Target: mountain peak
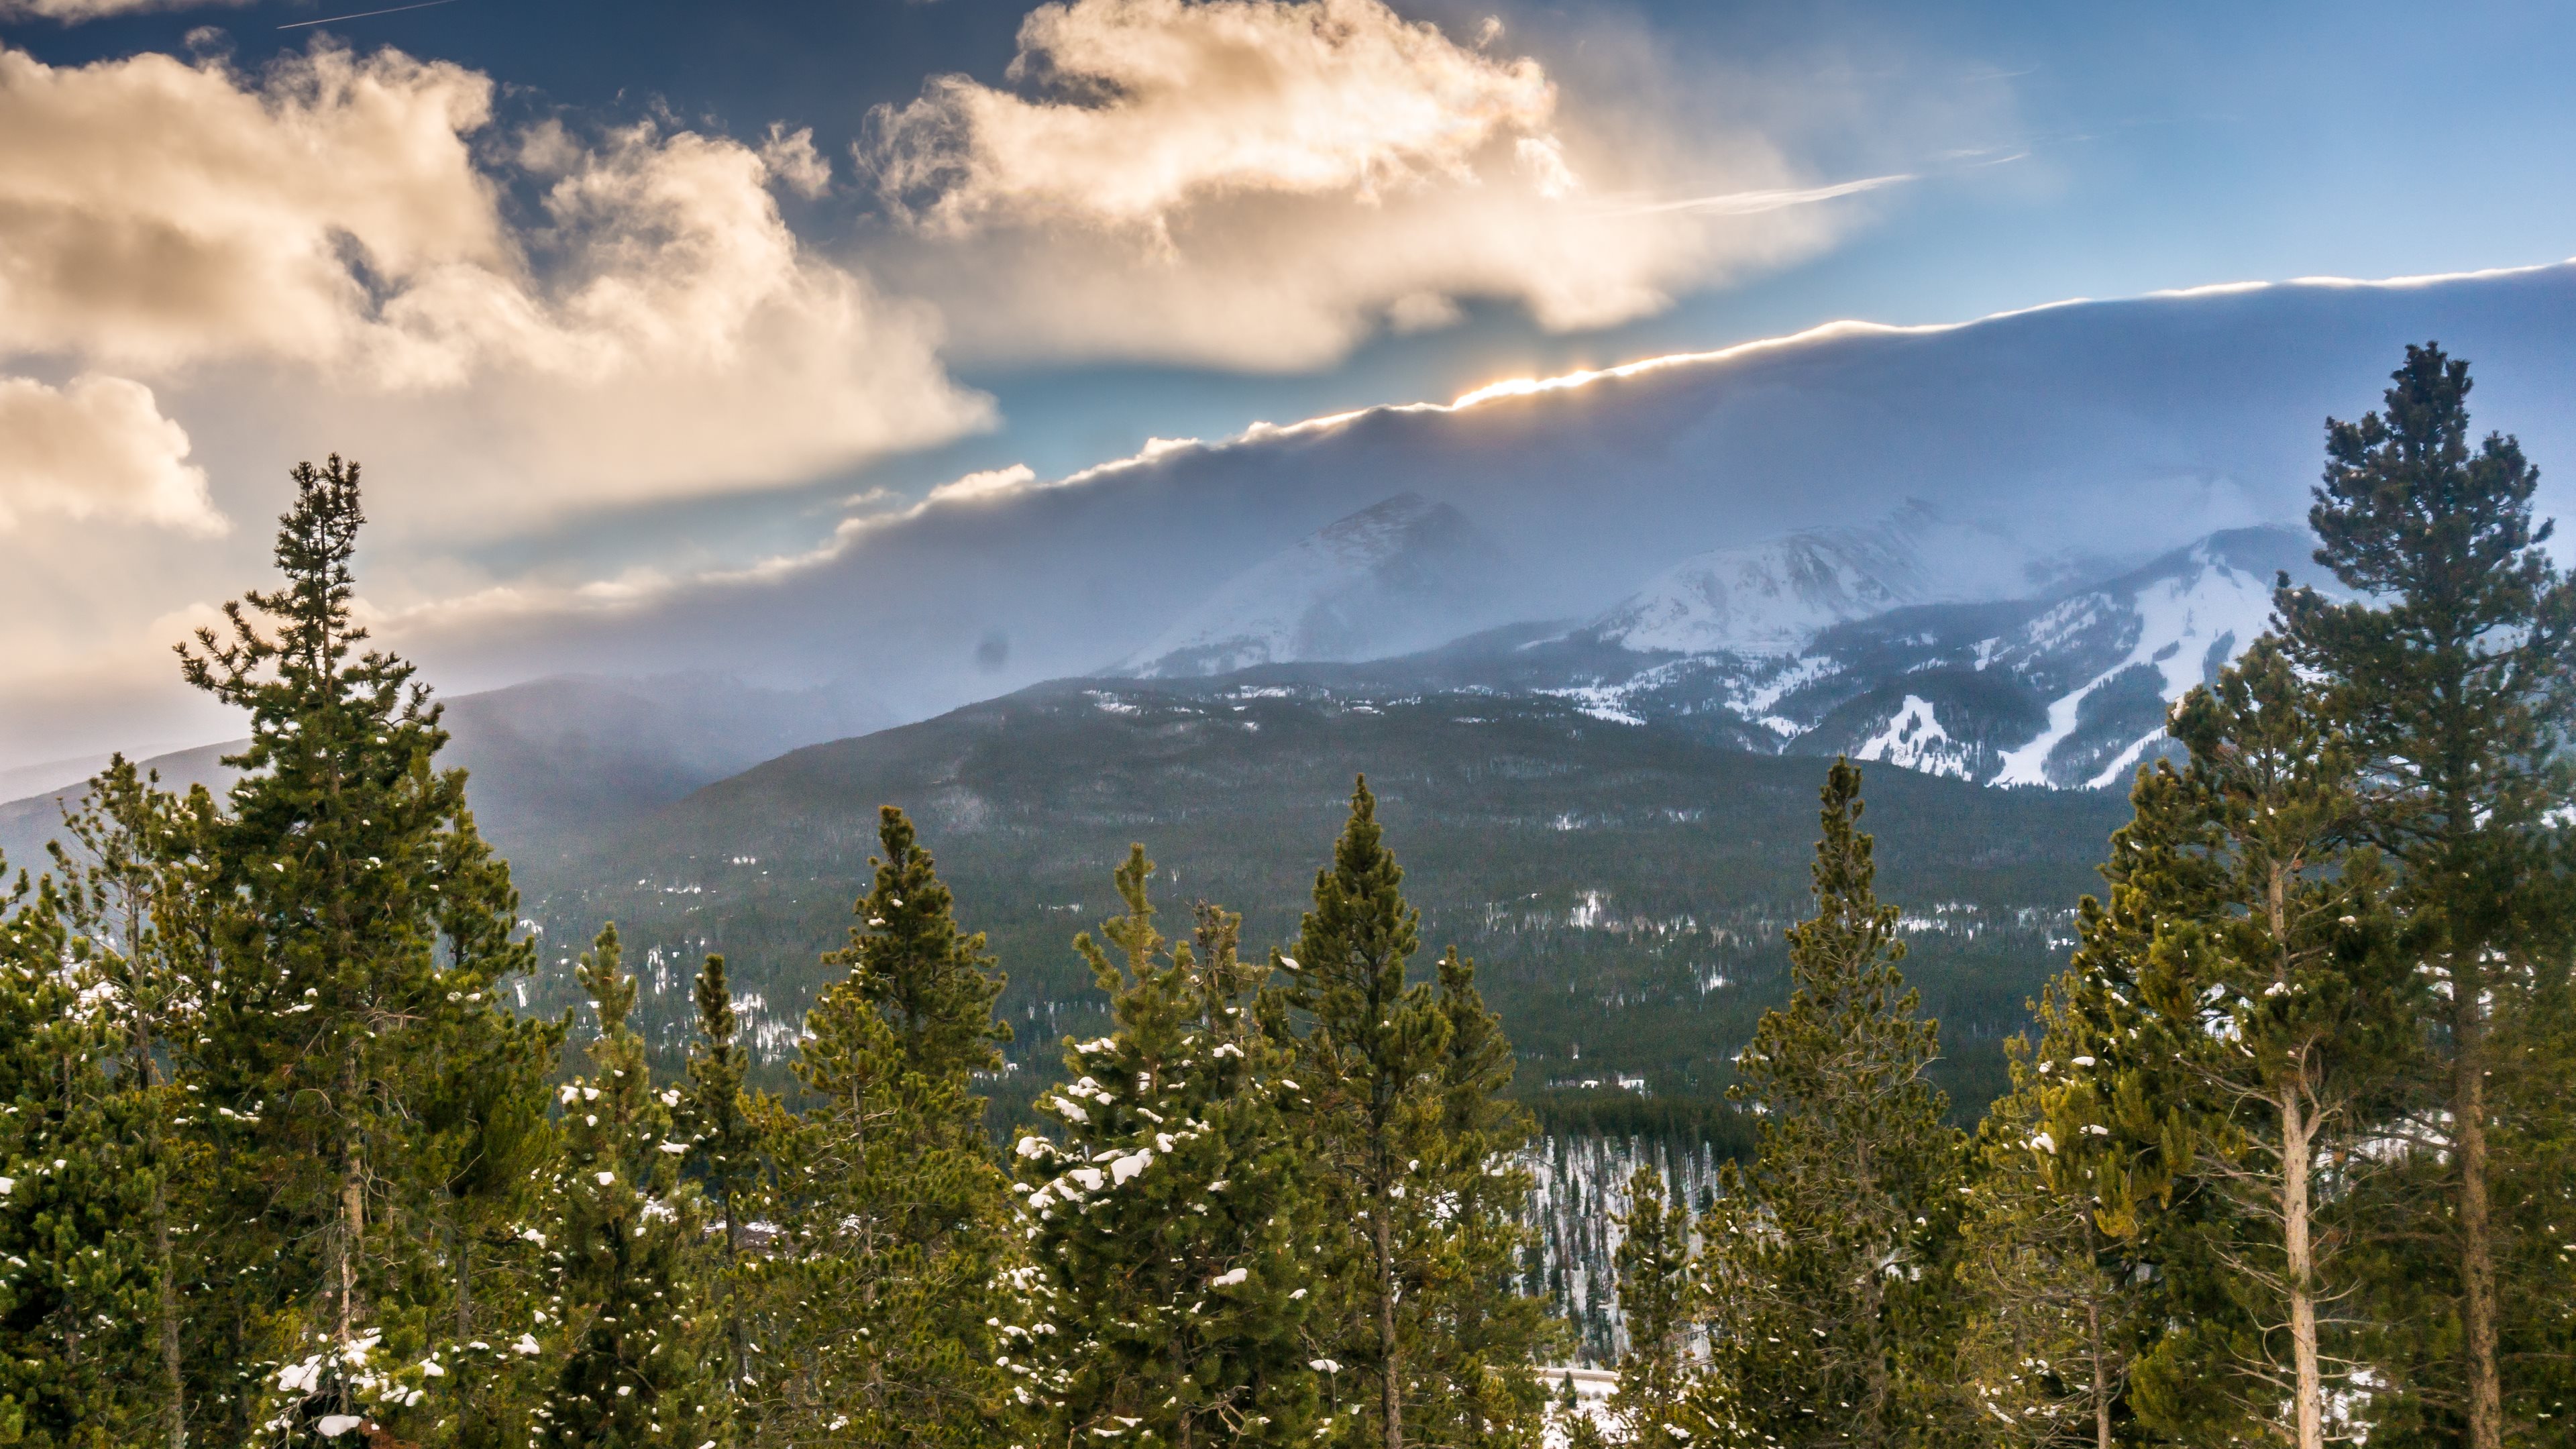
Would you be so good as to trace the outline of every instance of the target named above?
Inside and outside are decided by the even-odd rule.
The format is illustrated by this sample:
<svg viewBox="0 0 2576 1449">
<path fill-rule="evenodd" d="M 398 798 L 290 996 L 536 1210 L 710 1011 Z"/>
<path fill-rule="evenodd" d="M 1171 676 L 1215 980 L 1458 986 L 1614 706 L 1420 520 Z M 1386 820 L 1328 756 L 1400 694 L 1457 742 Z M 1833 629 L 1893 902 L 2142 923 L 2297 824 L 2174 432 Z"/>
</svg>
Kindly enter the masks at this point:
<svg viewBox="0 0 2576 1449">
<path fill-rule="evenodd" d="M 1115 671 L 1147 678 L 1212 675 L 1269 663 L 1365 660 L 1430 647 L 1488 623 L 1501 562 L 1498 551 L 1456 506 L 1407 491 L 1341 517 L 1232 579 Z"/>
<path fill-rule="evenodd" d="M 1807 529 L 1754 543 L 1711 551 L 1673 565 L 1594 622 L 1592 632 L 1602 641 L 1636 652 L 1774 657 L 1796 652 L 1826 628 L 1916 604 L 2004 599 L 2027 593 L 2063 570 L 1998 528 L 1952 519 L 1922 499 L 1910 498 L 1869 526 Z"/>
</svg>

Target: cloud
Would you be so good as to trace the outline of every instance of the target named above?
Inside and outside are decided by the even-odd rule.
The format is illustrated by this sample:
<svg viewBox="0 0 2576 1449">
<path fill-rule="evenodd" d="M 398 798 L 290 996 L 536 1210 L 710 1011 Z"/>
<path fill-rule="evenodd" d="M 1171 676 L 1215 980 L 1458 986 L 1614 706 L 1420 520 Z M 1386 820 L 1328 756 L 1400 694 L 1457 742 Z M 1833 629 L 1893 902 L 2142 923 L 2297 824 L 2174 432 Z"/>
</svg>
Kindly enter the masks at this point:
<svg viewBox="0 0 2576 1449">
<path fill-rule="evenodd" d="M 212 5 L 237 6 L 251 4 L 254 0 L 0 0 L 0 19 L 25 16 L 55 20 L 67 24 L 120 15 L 204 7 Z"/>
<path fill-rule="evenodd" d="M 0 377 L 0 533 L 15 532 L 24 515 L 46 513 L 77 519 L 100 518 L 157 525 L 199 535 L 221 534 L 229 528 L 209 499 L 205 470 L 186 463 L 192 446 L 184 429 L 160 414 L 151 389 L 127 379 L 85 373 L 60 389 L 29 378 Z"/>
<path fill-rule="evenodd" d="M 257 77 L 155 54 L 61 69 L 6 49 L 0 56 L 0 279 L 0 354 L 44 354 L 184 381 L 220 373 L 226 407 L 281 426 L 329 426 L 338 445 L 378 463 L 381 476 L 441 478 L 389 501 L 396 511 L 483 527 L 578 507 L 778 484 L 954 437 L 989 421 L 989 401 L 953 385 L 938 360 L 939 323 L 926 307 L 884 299 L 862 276 L 805 250 L 778 213 L 772 183 L 812 193 L 829 182 L 808 134 L 775 130 L 762 146 L 646 124 L 583 140 L 553 125 L 475 151 L 491 120 L 492 83 L 479 73 L 386 50 L 361 58 L 323 43 Z M 514 185 L 537 193 L 524 220 L 506 202 Z"/>
<path fill-rule="evenodd" d="M 1416 331 L 1457 321 L 1462 299 L 1505 299 L 1554 331 L 1611 326 L 1667 308 L 1678 293 L 1813 252 L 1837 234 L 1829 203 L 1892 178 L 1817 186 L 1759 136 L 1735 130 L 1683 139 L 1569 100 L 1537 60 L 1490 55 L 1370 0 L 1078 0 L 1040 7 L 1024 21 L 1005 89 L 956 75 L 934 78 L 915 102 L 877 111 L 859 157 L 913 241 L 886 264 L 947 309 L 960 349 L 1000 356 L 1111 356 L 1262 369 L 1327 366 L 1381 327 Z"/>
</svg>

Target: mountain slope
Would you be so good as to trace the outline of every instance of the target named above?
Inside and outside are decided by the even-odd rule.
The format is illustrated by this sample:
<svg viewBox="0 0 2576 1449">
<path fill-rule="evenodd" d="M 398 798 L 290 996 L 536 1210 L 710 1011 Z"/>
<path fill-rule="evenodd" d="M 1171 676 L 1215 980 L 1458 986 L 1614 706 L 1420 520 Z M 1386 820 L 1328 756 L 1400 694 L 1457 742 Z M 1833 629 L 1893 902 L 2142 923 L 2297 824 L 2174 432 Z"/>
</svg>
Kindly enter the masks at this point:
<svg viewBox="0 0 2576 1449">
<path fill-rule="evenodd" d="M 1424 649 L 1464 632 L 1499 596 L 1500 554 L 1456 507 L 1407 492 L 1343 517 L 1226 583 L 1116 671 L 1149 678 L 1217 675 L 1273 662 L 1366 659 Z"/>
<path fill-rule="evenodd" d="M 1723 1079 L 1723 1061 L 1785 988 L 1779 930 L 1803 912 L 1821 763 L 1722 749 L 1672 727 L 1607 724 L 1569 700 L 1461 688 L 1391 698 L 1313 678 L 1373 669 L 1366 665 L 1269 668 L 1218 680 L 1083 680 L 1041 686 L 918 724 L 798 751 L 711 787 L 587 850 L 522 872 L 531 915 L 542 924 L 550 970 L 532 1009 L 570 1001 L 562 965 L 603 919 L 617 920 L 645 982 L 644 1015 L 668 1050 L 686 1040 L 688 974 L 704 951 L 727 953 L 764 1052 L 782 1053 L 826 972 L 816 956 L 843 940 L 884 802 L 912 811 L 971 929 L 986 930 L 1012 981 L 1002 1003 L 1018 1032 L 1014 1072 L 1051 1073 L 1059 1033 L 1093 1029 L 1099 998 L 1067 942 L 1109 909 L 1108 874 L 1134 840 L 1159 862 L 1157 897 L 1172 911 L 1205 898 L 1244 912 L 1247 943 L 1288 940 L 1339 823 L 1354 772 L 1367 772 L 1431 944 L 1454 941 L 1473 955 L 1521 1053 L 1524 1086 L 1618 1069 L 1646 1074 L 1659 1091 L 1708 1093 Z M 2022 1002 L 2057 963 L 2069 914 L 2125 805 L 2101 794 L 1995 791 L 1887 767 L 1868 781 L 1886 895 L 1908 904 L 1916 954 L 1909 968 L 1950 1027 L 1960 1071 L 1991 1072 L 2000 1036 L 2024 1021 Z"/>
<path fill-rule="evenodd" d="M 1996 528 L 1955 522 L 1920 500 L 1912 500 L 1869 527 L 1812 529 L 1700 555 L 1665 570 L 1589 626 L 1595 638 L 1636 652 L 1773 656 L 1795 652 L 1826 628 L 1917 604 L 2022 597 L 2052 581 L 2053 569 L 2034 550 Z"/>
<path fill-rule="evenodd" d="M 619 680 L 590 676 L 556 677 L 446 700 L 444 722 L 453 737 L 438 764 L 469 770 L 469 796 L 479 827 L 506 854 L 522 862 L 570 848 L 589 834 L 617 829 L 699 788 L 799 745 L 848 735 L 884 722 L 881 712 L 841 692 L 764 690 L 719 677 L 698 675 Z M 82 793 L 77 783 L 0 805 L 0 851 L 15 865 L 42 866 L 44 841 L 58 834 L 61 811 Z M 236 774 L 220 762 L 245 743 L 237 740 L 159 756 L 140 762 L 175 791 L 200 783 L 220 793 Z"/>
</svg>

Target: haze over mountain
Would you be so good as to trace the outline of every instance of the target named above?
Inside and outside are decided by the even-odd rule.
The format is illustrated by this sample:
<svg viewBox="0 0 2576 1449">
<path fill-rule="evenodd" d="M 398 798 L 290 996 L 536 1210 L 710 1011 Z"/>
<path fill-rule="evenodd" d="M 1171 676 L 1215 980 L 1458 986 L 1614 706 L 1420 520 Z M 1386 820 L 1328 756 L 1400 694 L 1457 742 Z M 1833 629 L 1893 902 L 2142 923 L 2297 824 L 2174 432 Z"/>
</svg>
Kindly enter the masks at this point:
<svg viewBox="0 0 2576 1449">
<path fill-rule="evenodd" d="M 1497 387 L 1454 404 L 1388 406 L 1206 442 L 1171 443 L 1057 480 L 1017 474 L 973 480 L 912 507 L 854 518 L 824 550 L 763 569 L 620 598 L 506 599 L 400 621 L 388 635 L 452 688 L 480 688 L 561 672 L 724 671 L 776 685 L 846 684 L 897 718 L 917 718 L 1040 680 L 1154 660 L 1186 644 L 1201 610 L 1236 610 L 1219 592 L 1333 524 L 1404 493 L 1457 510 L 1505 559 L 1498 596 L 1443 621 L 1458 631 L 1507 619 L 1591 620 L 1684 561 L 1805 530 L 1866 528 L 1916 498 L 1971 540 L 1998 528 L 2021 553 L 1927 547 L 1922 579 L 1883 577 L 1893 603 L 2023 596 L 2008 580 L 2032 560 L 2106 575 L 2225 530 L 2303 517 L 2323 418 L 2369 408 L 2401 343 L 2433 336 L 2478 363 L 2480 422 L 2517 433 L 2542 460 L 2576 451 L 2562 397 L 2576 392 L 2576 265 L 2503 274 L 2375 285 L 2303 283 L 2050 307 L 1942 329 L 1842 325 L 1794 338 L 1545 384 Z M 1384 623 L 1383 648 L 1404 648 L 1443 633 L 1412 617 Z M 2545 471 L 2543 512 L 2569 513 L 2564 471 Z M 1388 596 L 1449 608 L 1438 588 Z M 1844 619 L 1868 600 L 1819 614 Z"/>
</svg>

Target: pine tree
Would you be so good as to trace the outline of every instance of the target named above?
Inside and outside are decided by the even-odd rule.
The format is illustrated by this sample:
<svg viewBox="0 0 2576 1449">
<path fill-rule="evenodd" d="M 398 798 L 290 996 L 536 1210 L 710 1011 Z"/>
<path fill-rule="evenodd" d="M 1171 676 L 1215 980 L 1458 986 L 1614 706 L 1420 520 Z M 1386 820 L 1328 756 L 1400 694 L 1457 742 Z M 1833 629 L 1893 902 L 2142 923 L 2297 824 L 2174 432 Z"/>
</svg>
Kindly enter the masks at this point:
<svg viewBox="0 0 2576 1449">
<path fill-rule="evenodd" d="M 2339 1251 L 2349 1232 L 2335 1221 L 2374 1162 L 2366 1148 L 2396 1103 L 2392 1089 L 2412 1053 L 2413 974 L 2395 949 L 2385 903 L 2390 887 L 2375 852 L 2343 848 L 2357 807 L 2348 755 L 2287 661 L 2268 639 L 2174 710 L 2170 732 L 2190 753 L 2179 785 L 2139 818 L 2191 867 L 2136 884 L 2183 887 L 2143 906 L 2158 922 L 2138 984 L 2143 1046 L 2166 1057 L 2162 1141 L 2189 1140 L 2196 1149 L 2182 1168 L 2209 1200 L 2185 1229 L 2243 1310 L 2240 1318 L 2205 1320 L 2167 1334 L 2138 1373 L 2141 1411 L 2180 1432 L 2226 1422 L 2213 1406 L 2233 1403 L 2237 1419 L 2283 1435 L 2298 1449 L 2323 1449 L 2331 1400 L 2358 1360 L 2336 1350 L 2338 1307 L 2354 1291 Z"/>
<path fill-rule="evenodd" d="M 886 854 L 870 859 L 876 875 L 871 892 L 854 907 L 862 923 L 851 929 L 849 946 L 824 957 L 824 965 L 848 967 L 860 994 L 896 1032 L 907 1063 L 929 1078 L 948 1080 L 999 1066 L 998 1045 L 1011 1041 L 1010 1026 L 995 1019 L 990 1008 L 1006 983 L 984 953 L 984 935 L 961 936 L 953 919 L 954 901 L 906 815 L 893 805 L 880 811 L 880 843 Z"/>
<path fill-rule="evenodd" d="M 2469 441 L 2469 366 L 2432 345 L 2410 347 L 2379 412 L 2327 426 L 2327 463 L 2309 518 L 2322 543 L 2317 556 L 2357 598 L 2342 604 L 2283 582 L 2277 601 L 2289 658 L 2325 681 L 2328 710 L 2353 742 L 2363 776 L 2366 834 L 2388 852 L 2401 873 L 2400 904 L 2448 1009 L 2429 1042 L 2447 1068 L 2428 1084 L 2427 1111 L 2448 1117 L 2448 1139 L 2413 1162 L 2441 1185 L 2443 1202 L 2416 1230 L 2448 1239 L 2451 1291 L 2429 1301 L 2414 1290 L 2431 1265 L 2410 1262 L 2392 1274 L 2389 1319 L 2414 1325 L 2402 1395 L 2458 1425 L 2467 1449 L 2502 1449 L 2510 1420 L 2537 1427 L 2508 1374 L 2504 1339 L 2541 1303 L 2505 1300 L 2497 1265 L 2517 1249 L 2501 1239 L 2495 1203 L 2522 1195 L 2493 1153 L 2495 1052 L 2544 974 L 2564 972 L 2565 912 L 2549 819 L 2572 795 L 2564 743 L 2576 706 L 2576 590 L 2541 549 L 2551 530 L 2531 517 L 2538 475 L 2510 436 Z"/>
<path fill-rule="evenodd" d="M 1563 1336 L 1543 1299 L 1521 1292 L 1522 1263 L 1536 1256 L 1537 1242 L 1525 1219 L 1533 1178 L 1518 1156 L 1534 1131 L 1527 1113 L 1507 1098 L 1514 1057 L 1498 1016 L 1487 1008 L 1475 984 L 1475 963 L 1450 946 L 1436 965 L 1433 996 L 1446 1028 L 1438 1072 L 1440 1113 L 1436 1134 L 1405 1192 L 1411 1213 L 1404 1236 L 1427 1263 L 1399 1329 L 1418 1344 L 1410 1356 L 1415 1389 L 1415 1439 L 1427 1443 L 1466 1445 L 1533 1440 L 1544 1418 L 1545 1388 L 1533 1371 L 1540 1354 L 1558 1347 Z"/>
<path fill-rule="evenodd" d="M 367 634 L 352 624 L 352 559 L 362 521 L 356 465 L 297 466 L 297 501 L 283 519 L 275 551 L 286 583 L 227 606 L 227 637 L 205 629 L 181 652 L 188 681 L 250 714 L 250 744 L 225 762 L 243 772 L 207 842 L 219 895 L 198 1057 L 220 1209 L 212 1235 L 227 1256 L 214 1270 L 232 1301 L 207 1306 L 238 1340 L 232 1361 L 276 1364 L 268 1417 L 283 1431 L 382 1415 L 393 1430 L 443 1413 L 428 1383 L 455 1282 L 439 1259 L 439 1218 L 458 1161 L 433 1105 L 457 1098 L 460 1082 L 503 1066 L 530 1073 L 540 1055 L 498 1003 L 498 983 L 529 964 L 529 948 L 511 939 L 517 904 L 505 869 L 480 842 L 465 804 L 463 772 L 431 768 L 446 732 L 410 665 L 382 652 L 356 653 Z"/>
<path fill-rule="evenodd" d="M 1437 1159 L 1443 1103 L 1442 1074 L 1451 1026 L 1431 986 L 1406 983 L 1406 964 L 1419 942 L 1419 919 L 1400 894 L 1402 874 L 1375 819 L 1375 798 L 1361 779 L 1330 866 L 1318 871 L 1311 910 L 1302 919 L 1297 956 L 1276 959 L 1289 983 L 1267 1013 L 1275 1038 L 1287 1042 L 1290 1009 L 1305 1018 L 1306 1031 L 1294 1039 L 1293 1069 L 1302 1085 L 1297 1119 L 1315 1154 L 1325 1238 L 1318 1258 L 1332 1292 L 1317 1328 L 1329 1361 L 1356 1374 L 1373 1396 L 1366 1442 L 1402 1449 L 1406 1432 L 1406 1393 L 1416 1366 L 1408 1360 L 1416 1345 L 1401 1323 L 1407 1297 L 1421 1286 L 1438 1241 L 1422 1231 L 1421 1197 L 1408 1201 L 1427 1156 Z"/>
<path fill-rule="evenodd" d="M 162 1386 L 135 1368 L 152 1361 L 158 1320 L 155 1264 L 142 1233 L 153 1166 L 141 1155 L 136 1095 L 119 1091 L 105 1067 L 123 1044 L 117 1022 L 104 1011 L 99 976 L 80 959 L 65 924 L 73 912 L 49 879 L 31 893 L 21 876 L 0 929 L 0 1437 L 15 1443 L 100 1449 L 156 1437 L 163 1414 Z"/>
<path fill-rule="evenodd" d="M 739 1024 L 723 955 L 707 956 L 694 991 L 699 1036 L 690 1055 L 680 1117 L 688 1132 L 687 1172 L 701 1185 L 712 1217 L 719 1257 L 710 1287 L 724 1326 L 723 1403 L 737 1406 L 743 1385 L 752 1378 L 753 1297 L 757 1290 L 758 1258 L 749 1245 L 752 1228 L 768 1199 L 770 1125 L 780 1119 L 777 1103 L 744 1088 L 750 1053 L 738 1042 Z"/>
<path fill-rule="evenodd" d="M 1650 1164 L 1640 1164 L 1627 1183 L 1628 1210 L 1617 1219 L 1624 1235 L 1615 1255 L 1618 1294 L 1628 1345 L 1618 1364 L 1619 1382 L 1610 1407 L 1629 1443 L 1671 1449 L 1699 1442 L 1711 1427 L 1697 1414 L 1691 1392 L 1697 1321 L 1691 1215 L 1686 1204 L 1671 1200 L 1660 1172 Z"/>
<path fill-rule="evenodd" d="M 1074 944 L 1111 1000 L 1113 1035 L 1067 1046 L 1069 1082 L 1039 1104 L 1059 1122 L 1060 1137 L 1024 1136 L 1017 1146 L 1028 1248 L 1023 1323 L 1012 1326 L 1007 1354 L 1046 1444 L 1125 1438 L 1177 1447 L 1299 1444 L 1311 1437 L 1314 1393 L 1301 1335 L 1314 1277 L 1296 1252 L 1307 1184 L 1280 1113 L 1277 1050 L 1253 1029 L 1236 941 L 1240 918 L 1202 907 L 1197 944 L 1165 949 L 1146 890 L 1154 868 L 1137 845 L 1114 879 L 1127 912 L 1103 924 L 1107 948 L 1085 933 Z"/>
<path fill-rule="evenodd" d="M 702 1218 L 695 1198 L 680 1187 L 676 1161 L 688 1146 L 674 1139 L 671 1110 L 681 1096 L 675 1088 L 655 1094 L 642 1040 L 628 1023 L 636 992 L 635 978 L 622 970 L 620 944 L 613 925 L 604 928 L 576 968 L 597 1016 L 598 1034 L 587 1050 L 592 1071 L 562 1087 L 563 1152 L 555 1182 L 556 1212 L 550 1249 L 555 1269 L 549 1306 L 556 1365 L 553 1384 L 533 1415 L 531 1442 L 555 1449 L 693 1449 L 716 1436 L 694 1334 L 696 1288 L 687 1270 Z"/>
<path fill-rule="evenodd" d="M 2131 1241 L 2105 1229 L 2112 1203 L 2137 1190 L 2119 1151 L 2082 1127 L 2095 1118 L 2087 1089 L 2103 1059 L 2074 1031 L 2060 1001 L 2076 984 L 2061 980 L 2038 1003 L 2044 1033 L 2036 1056 L 2023 1038 L 2008 1043 L 2012 1088 L 1992 1105 L 1980 1128 L 1955 1277 L 1972 1308 L 1962 1332 L 1961 1367 L 1977 1412 L 2009 1443 L 2111 1449 L 2128 1420 L 2127 1391 L 2154 1305 L 2148 1284 L 2138 1275 Z"/>
<path fill-rule="evenodd" d="M 1862 810 L 1859 770 L 1837 759 L 1823 789 L 1822 833 L 1813 870 L 1817 915 L 1788 932 L 1795 989 L 1788 1007 L 1766 1013 L 1739 1058 L 1731 1098 L 1760 1117 L 1758 1153 L 1748 1171 L 1728 1169 L 1703 1233 L 1713 1372 L 1710 1420 L 1784 1444 L 1882 1446 L 1913 1442 L 1953 1414 L 1946 1359 L 1955 1327 L 1943 1280 L 1962 1170 L 1961 1134 L 1943 1124 L 1947 1101 L 1925 1076 L 1938 1051 L 1937 1024 L 1917 1018 L 1918 997 L 1902 983 L 1897 909 L 1875 898 L 1871 837 L 1856 830 Z"/>
<path fill-rule="evenodd" d="M 885 850 L 850 948 L 826 959 L 853 969 L 819 994 L 793 1069 L 804 1096 L 799 1118 L 775 1131 L 781 1237 L 763 1269 L 764 1301 L 780 1305 L 756 1330 L 759 1422 L 788 1443 L 937 1447 L 984 1442 L 1007 1401 L 1006 1375 L 993 1363 L 1001 1299 L 994 1284 L 1011 1259 L 1009 1193 L 981 1128 L 982 1102 L 969 1092 L 969 1072 L 990 1063 L 1002 1031 L 988 1016 L 999 979 L 986 973 L 981 936 L 959 936 L 950 900 L 902 813 L 888 807 L 880 819 Z"/>
<path fill-rule="evenodd" d="M 151 1331 L 159 1439 L 171 1449 L 184 1449 L 190 1420 L 190 1357 L 182 1298 L 195 1267 L 187 1232 L 197 1145 L 190 1128 L 189 1087 L 169 1070 L 194 1042 L 199 1014 L 193 966 L 205 954 L 207 864 L 191 851 L 212 818 L 212 800 L 201 786 L 181 801 L 119 755 L 93 780 L 65 823 L 69 844 L 53 844 L 71 938 L 71 965 L 84 986 L 80 1002 L 103 1035 L 101 1054 L 111 1064 L 112 1117 L 136 1134 L 124 1147 L 141 1211 L 126 1231 L 148 1251 L 153 1300 Z"/>
</svg>

